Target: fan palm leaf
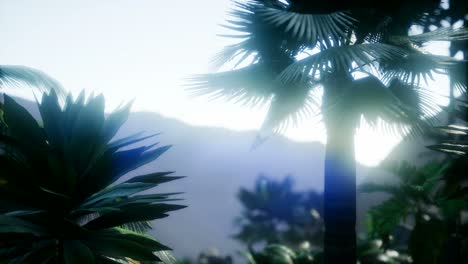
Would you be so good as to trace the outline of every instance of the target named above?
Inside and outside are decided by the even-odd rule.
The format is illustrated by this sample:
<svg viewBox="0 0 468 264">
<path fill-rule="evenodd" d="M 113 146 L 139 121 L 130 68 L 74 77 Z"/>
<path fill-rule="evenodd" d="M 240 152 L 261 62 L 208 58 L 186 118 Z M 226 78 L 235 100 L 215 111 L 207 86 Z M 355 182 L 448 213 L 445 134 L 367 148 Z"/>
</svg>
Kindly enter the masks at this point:
<svg viewBox="0 0 468 264">
<path fill-rule="evenodd" d="M 441 74 L 446 75 L 460 67 L 461 62 L 451 57 L 420 53 L 421 52 L 412 52 L 407 54 L 404 58 L 394 58 L 381 60 L 381 69 L 383 73 L 383 80 L 388 81 L 396 78 L 409 84 L 419 86 L 423 80 L 427 84 L 429 79 L 434 80 L 433 74 Z M 452 80 L 462 89 L 466 88 L 466 83 L 459 79 Z"/>
<path fill-rule="evenodd" d="M 307 57 L 292 64 L 285 69 L 279 76 L 280 79 L 286 82 L 296 79 L 301 76 L 311 76 L 319 79 L 332 73 L 345 72 L 350 72 L 350 65 L 356 65 L 351 71 L 357 71 L 367 66 L 373 68 L 378 69 L 376 63 L 384 59 L 393 59 L 405 56 L 407 53 L 404 49 L 390 45 L 381 43 L 365 43 L 367 44 L 349 45 L 332 47 Z"/>
<path fill-rule="evenodd" d="M 195 95 L 206 95 L 213 99 L 224 99 L 248 105 L 252 105 L 261 104 L 267 102 L 276 89 L 279 84 L 273 81 L 276 75 L 269 66 L 262 63 L 258 63 L 243 68 L 225 72 L 221 72 L 213 74 L 204 74 L 191 77 L 188 81 L 190 82 L 189 91 Z"/>
<path fill-rule="evenodd" d="M 260 130 L 263 132 L 275 131 L 277 132 L 284 131 L 285 128 L 291 125 L 297 125 L 308 117 L 317 112 L 318 106 L 317 99 L 311 91 L 312 84 L 308 80 L 301 81 L 282 87 L 275 92 L 271 102 L 265 119 Z"/>
<path fill-rule="evenodd" d="M 269 64 L 282 65 L 289 63 L 293 60 L 293 56 L 303 48 L 302 45 L 297 43 L 291 39 L 287 41 L 288 37 L 285 33 L 274 34 L 278 32 L 273 25 L 264 21 L 258 14 L 258 9 L 265 5 L 258 1 L 248 1 L 246 2 L 234 2 L 236 8 L 230 12 L 232 19 L 227 20 L 228 24 L 222 26 L 233 31 L 233 34 L 221 35 L 224 36 L 243 39 L 239 43 L 228 46 L 222 51 L 215 56 L 214 61 L 215 66 L 223 65 L 227 62 L 237 58 L 237 63 L 240 63 L 254 55 L 256 61 L 263 61 Z"/>
<path fill-rule="evenodd" d="M 336 103 L 341 108 L 337 109 L 331 108 L 323 111 L 345 111 L 344 119 L 354 115 L 357 120 L 361 115 L 372 126 L 376 126 L 379 120 L 383 121 L 383 127 L 386 133 L 397 135 L 407 135 L 411 133 L 414 135 L 420 135 L 428 131 L 433 123 L 436 119 L 436 115 L 441 109 L 437 104 L 430 100 L 425 100 L 425 89 L 415 89 L 400 82 L 395 80 L 387 87 L 377 78 L 373 76 L 369 76 L 354 81 L 346 91 L 341 96 L 340 101 Z"/>
<path fill-rule="evenodd" d="M 298 41 L 306 43 L 312 47 L 319 46 L 330 47 L 334 45 L 339 45 L 339 43 L 344 43 L 349 37 L 348 33 L 357 21 L 351 17 L 347 12 L 335 12 L 328 14 L 308 14 L 292 12 L 287 10 L 262 6 L 258 10 L 259 16 L 264 18 L 265 21 L 272 24 L 284 32 L 289 34 Z"/>
<path fill-rule="evenodd" d="M 439 28 L 432 31 L 405 37 L 411 41 L 415 43 L 420 45 L 427 42 L 432 41 L 463 41 L 468 39 L 468 29 L 464 27 L 454 29 L 450 28 Z"/>
</svg>

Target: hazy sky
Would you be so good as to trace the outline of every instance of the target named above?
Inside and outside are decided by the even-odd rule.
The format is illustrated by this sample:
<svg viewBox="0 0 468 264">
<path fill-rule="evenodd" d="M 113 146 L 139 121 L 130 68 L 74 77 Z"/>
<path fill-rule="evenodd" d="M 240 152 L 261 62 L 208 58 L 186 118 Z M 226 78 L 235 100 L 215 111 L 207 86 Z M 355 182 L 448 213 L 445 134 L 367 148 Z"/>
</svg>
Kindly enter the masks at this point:
<svg viewBox="0 0 468 264">
<path fill-rule="evenodd" d="M 219 24 L 223 22 L 228 6 L 229 0 L 175 0 L 169 1 L 150 0 L 0 0 L 0 64 L 17 64 L 30 66 L 43 70 L 61 82 L 74 95 L 83 89 L 104 93 L 109 111 L 124 102 L 134 99 L 133 111 L 151 111 L 195 125 L 214 126 L 240 130 L 259 129 L 267 108 L 250 109 L 224 102 L 209 102 L 201 98 L 190 98 L 182 86 L 183 79 L 192 74 L 210 72 L 209 63 L 211 57 L 226 44 L 234 41 L 215 36 L 223 31 Z M 373 166 L 384 157 L 399 140 L 399 138 L 384 136 L 364 128 L 356 135 L 357 159 L 362 163 Z M 286 136 L 296 140 L 314 140 L 325 141 L 323 126 L 310 123 L 287 131 Z M 444 53 L 447 43 L 438 43 L 436 50 Z M 446 87 L 447 79 L 439 79 L 438 87 Z M 31 90 L 22 90 L 21 95 L 31 98 Z"/>
</svg>

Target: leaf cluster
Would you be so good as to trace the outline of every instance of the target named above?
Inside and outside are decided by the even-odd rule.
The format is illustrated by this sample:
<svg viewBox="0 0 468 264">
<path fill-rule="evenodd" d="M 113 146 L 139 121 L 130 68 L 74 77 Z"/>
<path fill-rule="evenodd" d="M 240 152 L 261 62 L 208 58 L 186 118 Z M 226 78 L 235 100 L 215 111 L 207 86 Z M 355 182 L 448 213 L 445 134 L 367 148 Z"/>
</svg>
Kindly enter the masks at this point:
<svg viewBox="0 0 468 264">
<path fill-rule="evenodd" d="M 152 252 L 170 249 L 153 238 L 140 233 L 150 227 L 147 221 L 167 217 L 169 212 L 185 207 L 174 203 L 173 193 L 156 194 L 148 191 L 162 183 L 179 179 L 170 172 L 154 172 L 128 178 L 123 176 L 152 161 L 168 150 L 169 146 L 157 147 L 153 144 L 137 147 L 133 145 L 153 136 L 144 136 L 140 133 L 119 139 L 113 138 L 128 117 L 130 104 L 120 108 L 106 116 L 104 112 L 104 98 L 100 96 L 85 99 L 84 92 L 75 100 L 68 96 L 64 105 L 60 105 L 57 95 L 53 90 L 50 94 L 44 94 L 38 106 L 42 123 L 38 122 L 29 112 L 10 97 L 5 95 L 3 108 L 6 127 L 0 136 L 0 166 L 2 170 L 0 177 L 0 258 L 11 263 L 120 263 L 131 259 L 141 261 L 157 261 L 161 259 Z"/>
</svg>

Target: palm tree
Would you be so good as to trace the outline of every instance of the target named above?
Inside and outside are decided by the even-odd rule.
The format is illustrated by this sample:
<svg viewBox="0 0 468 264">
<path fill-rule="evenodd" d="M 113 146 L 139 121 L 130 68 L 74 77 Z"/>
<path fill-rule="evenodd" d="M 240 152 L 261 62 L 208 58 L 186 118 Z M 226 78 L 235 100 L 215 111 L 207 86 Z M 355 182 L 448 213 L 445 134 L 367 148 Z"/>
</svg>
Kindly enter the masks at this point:
<svg viewBox="0 0 468 264">
<path fill-rule="evenodd" d="M 399 185 L 389 184 L 367 183 L 360 186 L 360 191 L 369 193 L 376 192 L 382 192 L 391 195 L 386 201 L 372 208 L 369 212 L 369 231 L 372 236 L 389 242 L 389 236 L 397 237 L 399 233 L 407 233 L 406 237 L 400 235 L 400 246 L 396 248 L 399 252 L 408 252 L 411 256 L 415 263 L 465 263 L 466 259 L 466 229 L 468 225 L 462 223 L 462 215 L 467 212 L 468 204 L 459 197 L 457 187 L 461 187 L 460 183 L 454 188 L 453 178 L 462 176 L 466 170 L 466 160 L 453 159 L 442 161 L 432 161 L 421 167 L 412 166 L 406 162 L 385 164 L 384 168 L 399 178 Z M 451 229 L 452 222 L 456 223 L 456 228 Z M 442 185 L 453 187 L 448 190 Z M 447 244 L 452 239 L 453 243 Z"/>
<path fill-rule="evenodd" d="M 356 236 L 355 231 L 356 187 L 354 145 L 354 133 L 362 118 L 373 126 L 382 126 L 389 132 L 408 134 L 422 133 L 434 120 L 435 113 L 439 110 L 433 101 L 430 93 L 420 87 L 422 81 L 432 77 L 433 72 L 446 73 L 458 66 L 458 62 L 450 57 L 432 55 L 422 50 L 421 46 L 430 40 L 465 40 L 468 32 L 464 29 L 452 30 L 443 29 L 412 36 L 407 35 L 411 25 L 425 22 L 427 15 L 439 5 L 439 1 L 391 1 L 379 2 L 379 8 L 369 8 L 375 6 L 374 1 L 328 1 L 316 2 L 301 0 L 278 1 L 274 0 L 235 1 L 231 14 L 233 18 L 227 21 L 225 27 L 235 32 L 227 36 L 242 39 L 238 43 L 228 46 L 214 58 L 215 65 L 234 65 L 231 71 L 197 75 L 190 79 L 191 89 L 196 95 L 206 95 L 251 105 L 270 103 L 270 107 L 261 129 L 259 140 L 270 131 L 278 132 L 290 123 L 297 123 L 316 110 L 322 114 L 327 132 L 327 145 L 325 162 L 324 211 L 325 228 L 324 255 L 326 263 L 355 263 Z M 324 88 L 321 103 L 313 93 L 319 87 Z M 352 76 L 356 73 L 363 73 L 366 77 L 358 79 Z M 460 83 L 459 87 L 466 87 L 466 83 Z"/>
<path fill-rule="evenodd" d="M 170 146 L 153 147 L 157 144 L 132 147 L 136 143 L 152 137 L 139 133 L 119 139 L 113 139 L 119 129 L 127 119 L 130 105 L 120 108 L 106 117 L 104 111 L 104 100 L 102 96 L 92 97 L 85 101 L 83 92 L 75 102 L 68 96 L 64 108 L 60 106 L 57 96 L 53 90 L 49 95 L 44 93 L 42 101 L 38 106 L 42 122 L 42 126 L 21 106 L 9 96 L 5 96 L 4 113 L 6 127 L 0 135 L 0 164 L 2 171 L 0 178 L 0 260 L 10 263 L 136 263 L 128 259 L 140 261 L 157 261 L 172 258 L 165 251 L 170 248 L 140 232 L 149 227 L 147 221 L 166 217 L 168 212 L 180 209 L 185 206 L 172 204 L 174 193 L 141 193 L 163 183 L 178 179 L 169 172 L 153 172 L 124 179 L 124 175 L 156 159 L 167 150 Z"/>
</svg>

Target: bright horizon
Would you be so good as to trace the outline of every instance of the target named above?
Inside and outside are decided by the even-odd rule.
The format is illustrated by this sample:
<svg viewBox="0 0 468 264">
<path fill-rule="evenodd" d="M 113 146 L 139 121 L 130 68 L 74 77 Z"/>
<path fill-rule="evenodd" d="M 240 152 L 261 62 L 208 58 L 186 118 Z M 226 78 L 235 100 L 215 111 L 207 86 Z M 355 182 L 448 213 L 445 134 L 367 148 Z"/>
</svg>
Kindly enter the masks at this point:
<svg viewBox="0 0 468 264">
<path fill-rule="evenodd" d="M 4 38 L 0 45 L 0 64 L 12 64 L 29 66 L 42 70 L 58 80 L 75 96 L 84 88 L 89 95 L 92 91 L 105 95 L 107 109 L 112 110 L 123 102 L 134 100 L 132 111 L 149 111 L 180 120 L 191 125 L 219 127 L 240 131 L 247 130 L 259 130 L 268 107 L 251 109 L 230 103 L 190 97 L 183 87 L 183 79 L 193 74 L 212 72 L 209 63 L 212 56 L 224 46 L 235 41 L 215 36 L 223 33 L 219 24 L 223 23 L 230 0 L 166 1 L 160 6 L 153 0 L 126 1 L 122 0 L 74 0 L 70 1 L 56 0 L 3 0 L 0 4 L 0 35 Z M 364 165 L 375 166 L 401 141 L 400 137 L 384 135 L 365 126 L 358 130 L 356 137 L 356 159 Z M 318 141 L 325 143 L 326 137 L 322 123 L 309 122 L 288 129 L 284 136 L 296 141 Z M 433 86 L 439 87 L 440 103 L 447 104 L 448 79 L 439 76 Z M 430 50 L 440 55 L 448 55 L 448 42 L 438 42 L 431 45 Z M 30 89 L 15 90 L 5 89 L 9 93 L 31 99 L 33 95 Z"/>
</svg>

